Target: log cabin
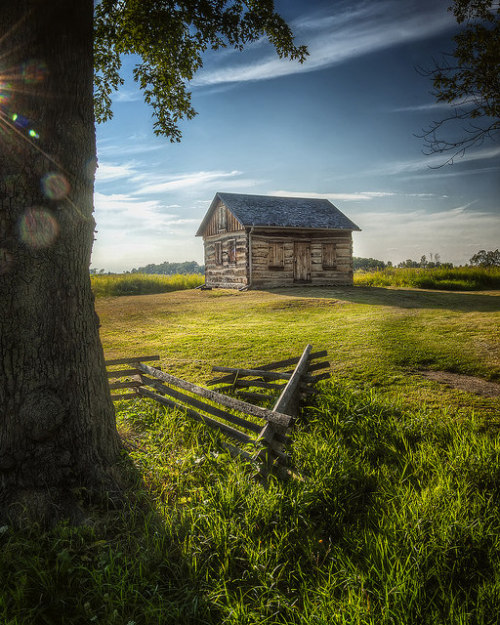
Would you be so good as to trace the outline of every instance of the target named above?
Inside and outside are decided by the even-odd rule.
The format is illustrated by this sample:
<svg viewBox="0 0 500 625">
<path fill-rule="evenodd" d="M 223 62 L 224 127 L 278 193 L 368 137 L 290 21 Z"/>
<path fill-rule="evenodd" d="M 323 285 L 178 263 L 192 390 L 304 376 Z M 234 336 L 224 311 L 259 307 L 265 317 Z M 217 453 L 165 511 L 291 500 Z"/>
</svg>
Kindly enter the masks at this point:
<svg viewBox="0 0 500 625">
<path fill-rule="evenodd" d="M 266 196 L 218 192 L 215 196 L 196 234 L 203 237 L 205 262 L 205 286 L 229 288 L 269 288 L 285 286 L 311 285 L 316 286 L 353 285 L 352 232 L 361 230 L 327 199 Z"/>
</svg>

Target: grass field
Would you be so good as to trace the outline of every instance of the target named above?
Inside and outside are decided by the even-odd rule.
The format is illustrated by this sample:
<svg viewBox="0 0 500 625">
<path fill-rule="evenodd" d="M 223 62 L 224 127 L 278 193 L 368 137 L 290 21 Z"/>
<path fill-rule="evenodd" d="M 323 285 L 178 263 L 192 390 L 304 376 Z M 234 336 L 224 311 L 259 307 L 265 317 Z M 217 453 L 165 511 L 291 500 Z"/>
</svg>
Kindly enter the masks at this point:
<svg viewBox="0 0 500 625">
<path fill-rule="evenodd" d="M 390 267 L 382 270 L 365 272 L 361 271 L 355 273 L 354 281 L 357 286 L 373 286 L 382 287 L 389 286 L 456 291 L 474 291 L 488 289 L 500 289 L 500 267 L 487 267 L 423 268 L 398 268 Z"/>
<path fill-rule="evenodd" d="M 142 399 L 118 404 L 118 426 L 130 449 L 122 461 L 135 481 L 125 510 L 96 515 L 86 527 L 15 533 L 9 528 L 0 528 L 0 623 L 7 625 L 95 623 L 128 625 L 199 624 L 257 625 L 298 624 L 497 625 L 500 608 L 500 480 L 500 398 L 480 395 L 426 378 L 423 373 L 445 371 L 500 382 L 500 293 L 449 293 L 403 289 L 354 287 L 241 293 L 234 291 L 182 291 L 160 295 L 98 299 L 102 338 L 107 358 L 158 353 L 165 370 L 201 383 L 209 379 L 212 364 L 248 366 L 299 354 L 307 342 L 329 351 L 333 379 L 323 383 L 316 401 L 304 410 L 293 433 L 292 459 L 306 480 L 272 481 L 266 489 L 252 478 L 253 466 L 227 458 L 216 435 L 177 412 L 166 411 Z"/>
<path fill-rule="evenodd" d="M 168 275 L 146 274 L 133 273 L 135 274 L 91 274 L 92 291 L 96 297 L 135 295 L 165 293 L 179 290 L 192 289 L 204 283 L 204 276 L 200 274 L 180 274 Z"/>
</svg>

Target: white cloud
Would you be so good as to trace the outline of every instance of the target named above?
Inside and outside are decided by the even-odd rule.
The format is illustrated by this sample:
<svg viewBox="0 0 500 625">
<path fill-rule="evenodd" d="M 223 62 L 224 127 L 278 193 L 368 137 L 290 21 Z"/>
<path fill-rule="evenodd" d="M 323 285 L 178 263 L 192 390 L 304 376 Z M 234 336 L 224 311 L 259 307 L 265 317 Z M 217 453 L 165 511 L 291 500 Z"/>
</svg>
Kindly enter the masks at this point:
<svg viewBox="0 0 500 625">
<path fill-rule="evenodd" d="M 113 97 L 113 101 L 121 103 L 135 102 L 143 100 L 143 96 L 139 89 L 136 90 L 132 89 L 126 89 L 120 88 Z"/>
<path fill-rule="evenodd" d="M 467 105 L 471 103 L 469 98 L 463 98 L 463 99 L 452 101 L 454 102 L 429 102 L 417 105 L 412 105 L 400 107 L 397 107 L 390 109 L 393 112 L 427 112 L 435 110 L 441 110 L 452 109 Z"/>
<path fill-rule="evenodd" d="M 179 174 L 175 176 L 164 176 L 160 174 L 149 174 L 139 175 L 135 177 L 135 181 L 143 183 L 140 187 L 134 191 L 134 195 L 146 195 L 177 191 L 181 190 L 216 186 L 223 180 L 239 176 L 243 173 L 237 170 L 227 172 L 223 171 L 202 171 L 183 174 Z"/>
<path fill-rule="evenodd" d="M 104 162 L 99 162 L 96 174 L 96 182 L 105 182 L 117 180 L 125 178 L 130 178 L 136 171 L 133 163 L 116 164 Z"/>
<path fill-rule="evenodd" d="M 147 144 L 144 138 L 131 136 L 122 138 L 122 143 L 112 143 L 101 140 L 98 143 L 97 149 L 99 156 L 105 156 L 109 158 L 119 158 L 125 155 L 132 155 L 153 152 L 166 148 L 164 147 L 166 146 L 159 143 L 151 143 L 151 138 Z"/>
<path fill-rule="evenodd" d="M 368 3 L 362 2 L 353 8 L 350 3 L 335 9 L 335 15 L 329 10 L 328 14 L 305 18 L 293 25 L 297 35 L 297 41 L 304 41 L 308 47 L 309 56 L 304 64 L 279 59 L 271 52 L 261 59 L 255 59 L 246 64 L 239 63 L 229 67 L 214 68 L 199 72 L 191 83 L 195 86 L 205 86 L 225 83 L 262 80 L 298 73 L 309 72 L 327 68 L 367 54 L 392 47 L 396 45 L 430 37 L 447 29 L 453 22 L 449 14 L 442 7 L 427 9 L 406 6 L 395 0 L 387 0 L 382 2 Z"/>
<path fill-rule="evenodd" d="M 375 198 L 380 198 L 397 195 L 392 192 L 369 191 L 348 193 L 321 193 L 313 192 L 291 191 L 279 190 L 277 191 L 270 191 L 268 195 L 287 197 L 298 197 L 324 199 L 335 201 L 361 201 L 372 200 Z"/>
</svg>

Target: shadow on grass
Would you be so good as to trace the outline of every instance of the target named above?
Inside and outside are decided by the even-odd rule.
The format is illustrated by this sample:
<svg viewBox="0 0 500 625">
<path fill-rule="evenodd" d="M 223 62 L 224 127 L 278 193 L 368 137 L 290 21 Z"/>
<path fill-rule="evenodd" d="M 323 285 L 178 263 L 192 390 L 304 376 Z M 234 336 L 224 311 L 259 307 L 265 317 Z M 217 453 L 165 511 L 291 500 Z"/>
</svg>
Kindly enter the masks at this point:
<svg viewBox="0 0 500 625">
<path fill-rule="evenodd" d="M 333 299 L 360 304 L 396 307 L 410 309 L 430 309 L 453 310 L 464 312 L 495 312 L 500 311 L 500 298 L 492 294 L 463 292 L 450 292 L 378 287 L 302 287 L 296 287 L 271 289 L 267 290 L 275 294 L 308 298 Z"/>
<path fill-rule="evenodd" d="M 137 625 L 144 623 L 218 623 L 222 620 L 219 610 L 206 596 L 210 588 L 185 551 L 185 544 L 193 528 L 187 520 L 162 515 L 144 483 L 147 471 L 141 472 L 131 459 L 129 451 L 124 451 L 119 465 L 126 484 L 118 501 L 101 497 L 85 505 L 86 521 L 77 527 L 64 522 L 46 531 L 35 525 L 21 530 L 0 526 L 0 575 L 2 582 L 0 593 L 0 623 L 8 625 L 74 625 L 93 622 L 110 624 Z M 89 499 L 83 492 L 81 498 Z"/>
</svg>

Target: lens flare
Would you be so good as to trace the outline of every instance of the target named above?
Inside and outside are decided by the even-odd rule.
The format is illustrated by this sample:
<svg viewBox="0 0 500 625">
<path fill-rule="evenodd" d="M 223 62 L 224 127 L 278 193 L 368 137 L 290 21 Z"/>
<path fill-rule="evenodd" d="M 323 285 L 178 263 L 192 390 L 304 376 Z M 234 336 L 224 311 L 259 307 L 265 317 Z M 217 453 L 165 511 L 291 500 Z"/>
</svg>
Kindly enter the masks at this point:
<svg viewBox="0 0 500 625">
<path fill-rule="evenodd" d="M 26 84 L 38 84 L 44 81 L 48 74 L 48 70 L 46 65 L 44 61 L 40 61 L 35 59 L 31 59 L 22 64 L 21 70 L 21 74 L 23 79 Z"/>
<path fill-rule="evenodd" d="M 11 95 L 12 89 L 12 85 L 9 83 L 0 81 L 0 107 L 6 105 Z"/>
<path fill-rule="evenodd" d="M 56 239 L 59 232 L 59 227 L 57 222 L 53 216 L 46 210 L 42 208 L 33 207 L 26 210 L 19 223 L 19 232 L 21 240 L 29 247 L 37 249 L 49 247 Z"/>
<path fill-rule="evenodd" d="M 50 172 L 43 177 L 41 182 L 44 195 L 49 199 L 54 200 L 63 200 L 69 193 L 70 189 L 70 185 L 65 176 L 59 173 L 54 172 Z"/>
</svg>

